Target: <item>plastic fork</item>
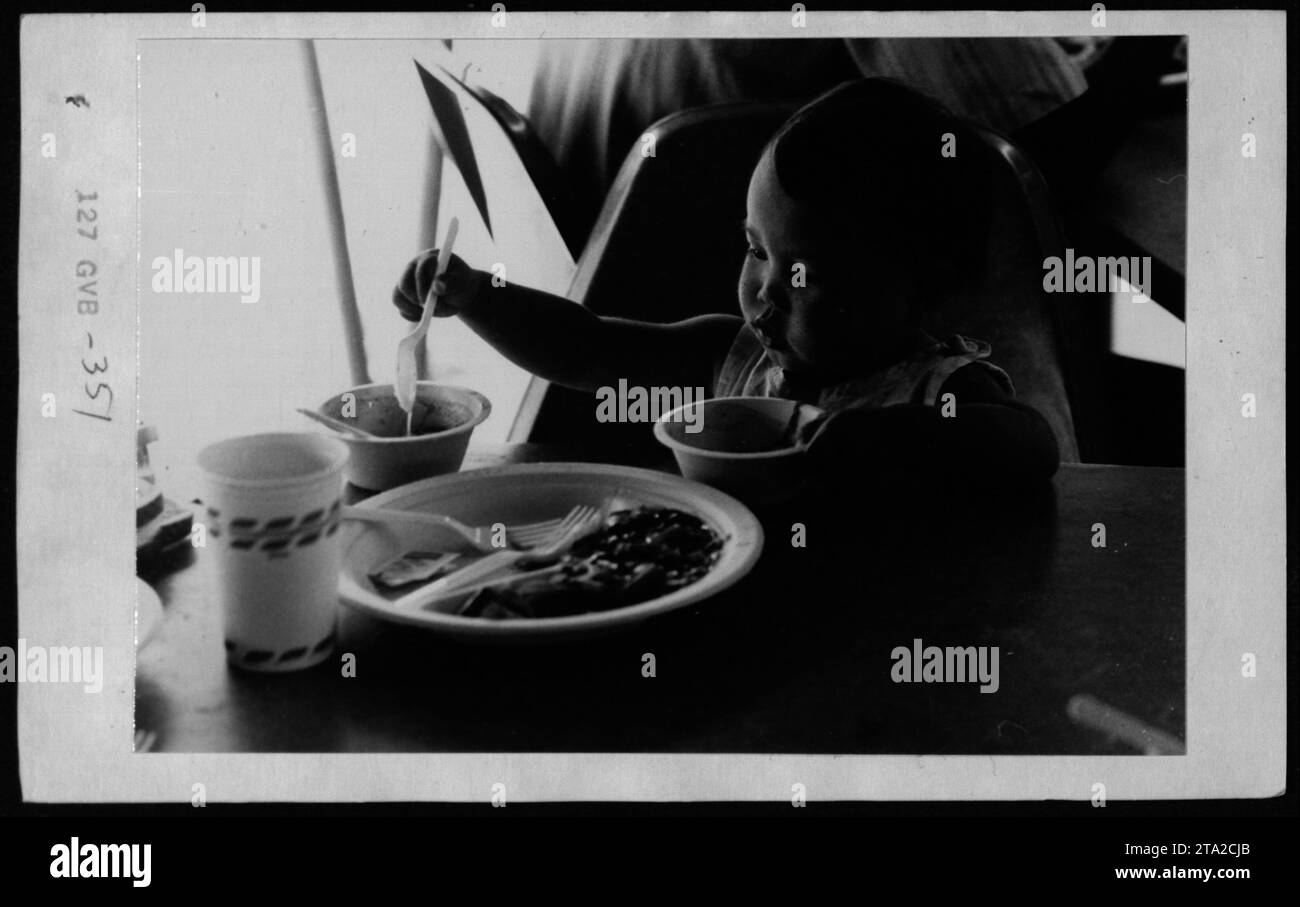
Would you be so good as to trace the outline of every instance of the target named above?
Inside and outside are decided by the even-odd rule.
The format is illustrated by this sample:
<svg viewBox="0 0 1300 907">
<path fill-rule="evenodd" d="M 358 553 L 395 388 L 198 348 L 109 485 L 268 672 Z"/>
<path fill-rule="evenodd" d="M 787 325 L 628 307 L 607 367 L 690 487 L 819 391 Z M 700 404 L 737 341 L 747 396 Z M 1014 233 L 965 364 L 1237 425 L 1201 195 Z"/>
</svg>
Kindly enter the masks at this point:
<svg viewBox="0 0 1300 907">
<path fill-rule="evenodd" d="M 448 265 L 458 230 L 458 219 L 452 216 L 438 256 L 435 273 L 420 320 L 415 328 L 399 342 L 394 392 L 400 406 L 407 414 L 407 436 L 411 434 L 413 417 L 416 400 L 416 350 L 426 336 L 438 296 L 432 291 L 432 287 L 443 275 Z"/>
<path fill-rule="evenodd" d="M 494 576 L 526 559 L 544 560 L 560 556 L 577 540 L 597 528 L 603 523 L 608 507 L 577 506 L 571 511 L 554 531 L 549 543 L 527 551 L 500 551 L 452 574 L 394 600 L 393 606 L 400 609 L 411 609 L 426 606 L 445 598 L 458 598 L 480 585 L 490 585 Z"/>
<path fill-rule="evenodd" d="M 450 529 L 460 535 L 477 550 L 484 553 L 500 553 L 503 549 L 492 543 L 493 530 L 491 526 L 474 527 L 448 516 L 426 512 L 344 506 L 341 512 L 342 518 L 371 523 L 436 526 Z M 550 542 L 555 534 L 576 519 L 575 514 L 583 507 L 575 507 L 565 517 L 525 524 L 506 528 L 506 542 L 515 548 L 531 549 Z"/>
</svg>

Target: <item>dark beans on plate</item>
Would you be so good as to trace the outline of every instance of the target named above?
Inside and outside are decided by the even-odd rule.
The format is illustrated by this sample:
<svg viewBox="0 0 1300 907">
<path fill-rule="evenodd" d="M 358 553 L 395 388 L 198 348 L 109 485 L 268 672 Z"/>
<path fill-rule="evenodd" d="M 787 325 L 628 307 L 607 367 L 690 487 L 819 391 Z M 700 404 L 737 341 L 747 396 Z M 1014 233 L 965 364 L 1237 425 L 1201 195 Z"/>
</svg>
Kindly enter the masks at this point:
<svg viewBox="0 0 1300 907">
<path fill-rule="evenodd" d="M 694 583 L 710 571 L 720 556 L 725 540 L 697 516 L 671 508 L 644 506 L 611 514 L 602 528 L 576 542 L 565 556 L 563 569 L 531 581 L 526 579 L 510 587 L 485 589 L 476 594 L 461 614 L 489 619 L 521 619 L 559 616 L 604 611 L 647 601 Z"/>
</svg>

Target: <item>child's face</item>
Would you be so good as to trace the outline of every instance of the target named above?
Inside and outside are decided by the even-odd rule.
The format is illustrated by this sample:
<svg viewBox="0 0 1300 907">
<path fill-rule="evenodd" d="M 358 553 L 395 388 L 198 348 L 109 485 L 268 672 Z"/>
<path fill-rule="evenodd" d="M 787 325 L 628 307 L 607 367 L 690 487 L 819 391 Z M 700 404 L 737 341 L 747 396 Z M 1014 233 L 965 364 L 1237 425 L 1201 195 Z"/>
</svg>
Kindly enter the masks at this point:
<svg viewBox="0 0 1300 907">
<path fill-rule="evenodd" d="M 790 373 L 816 381 L 843 380 L 889 362 L 908 333 L 903 276 L 887 268 L 873 268 L 867 249 L 857 256 L 836 251 L 811 211 L 780 188 L 770 150 L 759 161 L 748 188 L 746 230 L 749 245 L 738 288 L 741 313 L 775 362 Z"/>
</svg>

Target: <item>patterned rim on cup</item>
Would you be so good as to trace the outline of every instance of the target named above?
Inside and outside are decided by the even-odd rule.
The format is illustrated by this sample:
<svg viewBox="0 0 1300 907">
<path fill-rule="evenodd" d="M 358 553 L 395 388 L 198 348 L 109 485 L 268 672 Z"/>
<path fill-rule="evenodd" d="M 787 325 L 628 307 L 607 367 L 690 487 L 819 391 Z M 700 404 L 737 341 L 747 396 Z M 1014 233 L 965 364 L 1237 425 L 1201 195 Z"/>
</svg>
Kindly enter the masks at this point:
<svg viewBox="0 0 1300 907">
<path fill-rule="evenodd" d="M 312 646 L 301 646 L 279 651 L 248 647 L 228 638 L 224 642 L 226 652 L 229 660 L 242 667 L 260 669 L 288 667 L 313 658 L 318 660 L 334 647 L 337 634 L 333 628 L 324 639 Z"/>
<path fill-rule="evenodd" d="M 290 548 L 303 547 L 336 533 L 340 524 L 341 499 L 337 499 L 328 507 L 322 507 L 301 516 L 281 516 L 263 520 L 246 517 L 235 517 L 223 522 L 221 512 L 210 506 L 205 509 L 211 523 L 208 534 L 219 539 L 223 532 L 229 532 L 229 548 L 238 551 L 259 551 L 272 558 L 288 557 Z"/>
</svg>

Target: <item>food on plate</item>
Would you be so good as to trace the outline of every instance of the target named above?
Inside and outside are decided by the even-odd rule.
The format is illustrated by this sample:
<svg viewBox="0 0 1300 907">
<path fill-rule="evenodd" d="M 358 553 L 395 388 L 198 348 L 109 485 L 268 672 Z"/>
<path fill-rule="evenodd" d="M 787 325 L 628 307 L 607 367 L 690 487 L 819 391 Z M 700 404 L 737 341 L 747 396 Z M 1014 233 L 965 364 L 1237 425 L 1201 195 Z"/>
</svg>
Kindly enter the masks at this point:
<svg viewBox="0 0 1300 907">
<path fill-rule="evenodd" d="M 551 570 L 535 561 L 527 566 L 537 570 L 537 576 L 524 575 L 512 584 L 481 588 L 469 597 L 459 612 L 463 615 L 495 620 L 555 617 L 609 610 L 648 601 L 689 585 L 706 575 L 719 559 L 725 540 L 695 515 L 672 508 L 643 506 L 611 513 L 602 527 L 578 540 Z"/>
<path fill-rule="evenodd" d="M 462 559 L 457 553 L 423 552 L 413 551 L 401 555 L 386 562 L 370 575 L 370 579 L 378 586 L 387 589 L 396 589 L 416 583 L 434 580 L 448 573 Z"/>
</svg>

